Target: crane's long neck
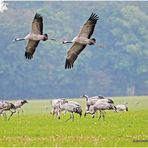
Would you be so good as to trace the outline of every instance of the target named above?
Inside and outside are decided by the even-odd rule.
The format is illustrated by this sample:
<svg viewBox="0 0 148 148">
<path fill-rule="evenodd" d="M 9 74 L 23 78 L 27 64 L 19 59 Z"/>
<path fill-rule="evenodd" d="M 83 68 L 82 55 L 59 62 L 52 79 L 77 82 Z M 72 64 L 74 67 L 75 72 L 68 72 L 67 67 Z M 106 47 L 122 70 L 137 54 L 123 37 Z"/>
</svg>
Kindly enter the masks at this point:
<svg viewBox="0 0 148 148">
<path fill-rule="evenodd" d="M 67 40 L 63 41 L 63 44 L 72 43 L 74 42 L 70 41 L 65 41 Z"/>
<path fill-rule="evenodd" d="M 25 38 L 17 38 L 13 41 L 20 41 L 25 40 Z"/>
<path fill-rule="evenodd" d="M 66 41 L 66 43 L 74 43 L 71 41 Z"/>
<path fill-rule="evenodd" d="M 87 97 L 89 96 L 84 95 L 83 96 L 86 100 L 87 102 L 89 98 Z"/>
<path fill-rule="evenodd" d="M 59 108 L 62 109 L 62 104 L 63 103 L 59 102 Z"/>
</svg>

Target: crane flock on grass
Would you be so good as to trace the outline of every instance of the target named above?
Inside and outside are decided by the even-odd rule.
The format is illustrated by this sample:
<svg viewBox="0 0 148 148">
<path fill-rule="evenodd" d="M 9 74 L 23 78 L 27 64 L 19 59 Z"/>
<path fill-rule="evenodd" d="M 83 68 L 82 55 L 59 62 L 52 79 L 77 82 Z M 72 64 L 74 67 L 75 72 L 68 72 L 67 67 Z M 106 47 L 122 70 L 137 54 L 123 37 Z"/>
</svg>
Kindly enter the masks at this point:
<svg viewBox="0 0 148 148">
<path fill-rule="evenodd" d="M 86 108 L 84 111 L 84 116 L 85 118 L 87 114 L 91 114 L 92 116 L 92 118 L 94 118 L 97 111 L 101 112 L 100 113 L 99 119 L 103 118 L 104 121 L 105 119 L 106 111 L 108 110 L 112 110 L 115 112 L 124 111 L 128 111 L 128 106 L 124 104 L 119 104 L 115 106 L 114 101 L 111 99 L 100 95 L 91 97 L 86 96 L 88 95 L 84 95 L 79 98 L 85 98 L 85 104 Z M 66 122 L 70 120 L 74 121 L 74 115 L 75 113 L 79 115 L 81 118 L 83 111 L 82 107 L 80 103 L 76 101 L 72 101 L 68 99 L 60 98 L 56 99 L 54 99 L 50 101 L 51 110 L 50 113 L 54 118 L 54 114 L 59 120 L 61 117 L 61 113 L 63 112 L 65 116 L 66 113 L 70 113 L 70 117 L 64 122 Z M 28 105 L 28 101 L 26 100 L 17 100 L 17 101 L 13 103 L 6 101 L 0 101 L 0 115 L 4 117 L 5 119 L 10 120 L 11 117 L 17 112 L 19 117 L 19 112 L 21 111 L 23 115 L 23 111 L 24 113 L 22 106 L 27 103 Z M 9 112 L 9 116 L 7 118 L 7 112 Z"/>
<path fill-rule="evenodd" d="M 94 118 L 97 111 L 101 112 L 100 113 L 99 119 L 103 118 L 104 121 L 105 119 L 105 115 L 107 110 L 112 110 L 117 113 L 117 112 L 122 111 L 128 111 L 128 107 L 124 105 L 119 105 L 115 106 L 113 99 L 107 98 L 101 95 L 90 97 L 86 96 L 88 95 L 84 95 L 80 97 L 86 99 L 86 110 L 84 112 L 84 116 L 88 115 L 86 114 L 91 114 L 92 116 L 92 118 Z M 52 109 L 50 113 L 54 116 L 56 113 L 57 118 L 60 119 L 60 115 L 63 110 L 65 115 L 67 111 L 68 112 L 70 113 L 70 118 L 67 119 L 66 122 L 72 119 L 73 122 L 74 120 L 74 113 L 76 113 L 80 115 L 81 118 L 82 112 L 82 107 L 80 103 L 79 102 L 67 100 L 62 98 L 57 98 L 59 99 L 54 99 L 51 101 L 51 105 Z"/>
<path fill-rule="evenodd" d="M 80 53 L 83 51 L 87 44 L 89 45 L 93 45 L 96 43 L 96 39 L 94 38 L 90 38 L 92 35 L 94 31 L 96 23 L 99 18 L 95 13 L 92 13 L 88 20 L 85 22 L 78 35 L 71 41 L 68 41 L 64 40 L 60 42 L 64 44 L 69 43 L 73 43 L 71 47 L 68 50 L 66 59 L 65 64 L 65 69 L 70 69 L 72 68 L 75 61 Z M 49 38 L 48 35 L 49 34 L 43 34 L 43 18 L 40 14 L 36 13 L 34 18 L 32 22 L 32 28 L 31 32 L 24 37 L 22 38 L 16 38 L 12 41 L 17 41 L 28 40 L 28 42 L 26 48 L 25 55 L 26 59 L 32 59 L 36 49 L 40 41 L 48 41 L 46 40 L 60 41 L 58 40 L 53 38 Z M 102 47 L 101 45 L 100 47 Z"/>
</svg>

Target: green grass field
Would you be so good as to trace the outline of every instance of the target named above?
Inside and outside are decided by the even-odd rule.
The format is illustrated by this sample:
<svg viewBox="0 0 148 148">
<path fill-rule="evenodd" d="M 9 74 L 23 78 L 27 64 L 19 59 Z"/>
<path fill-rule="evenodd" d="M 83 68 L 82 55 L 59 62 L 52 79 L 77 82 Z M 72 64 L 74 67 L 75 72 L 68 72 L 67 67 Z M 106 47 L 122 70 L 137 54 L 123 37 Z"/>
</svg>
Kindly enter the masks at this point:
<svg viewBox="0 0 148 148">
<path fill-rule="evenodd" d="M 66 122 L 64 121 L 69 118 L 69 114 L 61 115 L 61 119 L 59 120 L 55 117 L 53 117 L 49 114 L 50 110 L 50 105 L 49 100 L 32 100 L 24 106 L 24 115 L 20 115 L 19 118 L 16 113 L 12 117 L 10 121 L 4 120 L 4 118 L 0 118 L 0 146 L 2 147 L 6 146 L 13 147 L 43 147 L 64 147 L 68 146 L 77 147 L 94 147 L 92 146 L 101 147 L 120 147 L 148 147 L 148 96 L 140 96 L 136 97 L 124 97 L 112 98 L 116 104 L 121 103 L 128 102 L 129 111 L 127 112 L 114 113 L 113 111 L 107 111 L 105 121 L 101 120 L 98 121 L 98 114 L 94 119 L 89 115 L 85 117 L 79 118 L 79 116 L 75 114 L 75 122 L 70 121 Z M 85 109 L 85 99 L 77 99 L 82 105 Z M 140 104 L 136 104 L 137 101 Z"/>
</svg>

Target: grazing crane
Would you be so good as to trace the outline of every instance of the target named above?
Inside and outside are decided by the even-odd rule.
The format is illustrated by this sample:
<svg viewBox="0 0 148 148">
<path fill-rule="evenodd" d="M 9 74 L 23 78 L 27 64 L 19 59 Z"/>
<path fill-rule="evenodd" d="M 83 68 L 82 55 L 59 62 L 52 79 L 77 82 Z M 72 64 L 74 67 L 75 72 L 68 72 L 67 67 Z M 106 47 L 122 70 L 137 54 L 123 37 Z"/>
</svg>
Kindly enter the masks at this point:
<svg viewBox="0 0 148 148">
<path fill-rule="evenodd" d="M 26 48 L 25 55 L 26 59 L 32 59 L 33 57 L 33 55 L 41 39 L 42 41 L 51 40 L 56 40 L 54 39 L 49 39 L 47 34 L 43 34 L 43 19 L 41 15 L 37 13 L 36 13 L 32 23 L 32 29 L 31 33 L 30 33 L 23 38 L 17 38 L 13 41 L 18 41 L 27 40 L 27 39 L 29 40 L 27 45 Z"/>
<path fill-rule="evenodd" d="M 22 111 L 22 115 L 24 111 L 23 111 L 22 106 L 27 103 L 29 102 L 26 100 L 17 100 L 14 104 L 17 111 L 19 117 L 19 110 L 21 110 Z"/>
<path fill-rule="evenodd" d="M 65 63 L 65 69 L 69 69 L 73 68 L 73 65 L 78 56 L 86 46 L 87 44 L 92 45 L 94 45 L 96 43 L 96 39 L 94 38 L 90 38 L 94 31 L 95 26 L 99 17 L 96 14 L 92 13 L 88 20 L 86 22 L 83 26 L 79 34 L 71 41 L 63 41 L 63 43 L 73 43 L 73 44 L 70 48 L 69 50 L 68 48 L 67 57 Z"/>
<path fill-rule="evenodd" d="M 99 103 L 106 103 L 111 104 L 111 107 L 112 105 L 114 109 L 116 112 L 116 106 L 115 108 L 114 103 L 111 99 L 93 99 L 88 101 L 87 100 L 86 106 L 87 104 L 86 110 L 84 115 L 85 117 L 88 112 L 89 114 L 90 107 L 94 105 L 98 102 Z"/>
<path fill-rule="evenodd" d="M 7 119 L 7 114 L 6 116 L 5 111 L 10 111 L 11 113 L 9 117 L 8 116 L 8 121 L 15 112 L 16 114 L 16 109 L 14 104 L 4 101 L 0 101 L 0 113 L 3 114 Z"/>
<path fill-rule="evenodd" d="M 68 118 L 65 122 L 69 121 L 71 118 L 73 122 L 74 120 L 74 114 L 72 113 L 76 113 L 80 115 L 80 118 L 82 114 L 82 110 L 81 106 L 70 102 L 62 104 L 60 103 L 61 112 L 62 111 L 70 112 L 70 118 Z"/>
<path fill-rule="evenodd" d="M 95 104 L 98 100 L 99 99 L 98 96 L 88 97 L 87 95 L 84 95 L 80 97 L 84 97 L 86 100 L 86 109 L 84 115 L 85 117 L 87 113 L 87 111 L 89 111 L 90 106 Z"/>
<path fill-rule="evenodd" d="M 93 119 L 95 114 L 99 109 L 100 112 L 99 121 L 102 116 L 104 120 L 105 118 L 105 110 L 114 110 L 115 108 L 116 107 L 112 104 L 107 102 L 101 101 L 97 101 L 95 104 L 90 106 L 89 111 L 86 112 L 92 114 Z"/>
<path fill-rule="evenodd" d="M 86 114 L 88 114 L 89 113 L 89 108 L 90 108 L 90 106 L 94 105 L 97 101 L 100 101 L 100 102 L 107 102 L 107 103 L 114 104 L 113 100 L 110 99 L 107 99 L 107 98 L 105 99 L 105 97 L 102 96 L 100 97 L 100 95 L 99 96 L 88 97 L 87 95 L 83 95 L 82 97 L 85 97 L 86 98 L 86 111 L 85 111 L 84 116 L 86 116 Z M 103 99 L 104 98 L 104 99 Z"/>
<path fill-rule="evenodd" d="M 117 112 L 120 111 L 128 111 L 128 107 L 124 104 L 120 105 L 116 105 L 116 108 Z"/>
<path fill-rule="evenodd" d="M 54 116 L 55 113 L 58 118 L 59 120 L 60 118 L 60 114 L 61 110 L 60 107 L 60 103 L 63 104 L 69 102 L 64 99 L 62 99 L 58 98 L 60 99 L 55 99 L 51 101 L 51 103 L 52 109 L 50 113 Z"/>
<path fill-rule="evenodd" d="M 68 101 L 64 103 L 68 103 L 73 104 L 79 107 L 81 107 L 80 103 L 76 102 L 77 101 L 72 101 L 68 100 Z M 64 114 L 66 114 L 67 111 L 65 110 Z"/>
</svg>

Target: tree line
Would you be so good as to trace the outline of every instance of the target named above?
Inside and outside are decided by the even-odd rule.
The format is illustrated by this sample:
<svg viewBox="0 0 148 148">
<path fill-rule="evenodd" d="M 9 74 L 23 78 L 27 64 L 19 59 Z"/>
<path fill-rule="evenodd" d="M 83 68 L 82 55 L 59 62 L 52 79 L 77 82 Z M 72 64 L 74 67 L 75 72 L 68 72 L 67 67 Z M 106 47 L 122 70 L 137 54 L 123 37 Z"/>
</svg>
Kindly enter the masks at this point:
<svg viewBox="0 0 148 148">
<path fill-rule="evenodd" d="M 16 98 L 45 98 L 68 97 L 78 97 L 83 94 L 87 94 L 89 96 L 101 94 L 105 96 L 142 95 L 147 95 L 148 83 L 147 74 L 148 76 L 148 52 L 147 48 L 148 34 L 148 28 L 147 24 L 148 20 L 148 4 L 144 2 L 84 2 L 80 1 L 64 2 L 53 1 L 49 2 L 43 1 L 32 1 L 28 2 L 8 2 L 8 10 L 4 13 L 0 13 L 0 48 L 1 52 L 0 57 L 0 97 L 3 99 L 7 98 L 11 99 Z M 88 46 L 81 54 L 75 64 L 74 69 L 70 70 L 65 70 L 64 67 L 67 50 L 72 45 L 64 45 L 59 42 L 49 41 L 40 43 L 38 47 L 33 60 L 29 61 L 24 58 L 25 47 L 27 42 L 11 42 L 15 37 L 24 36 L 31 30 L 31 23 L 36 12 L 42 14 L 44 25 L 44 32 L 48 34 L 51 37 L 61 40 L 66 39 L 70 40 L 79 33 L 80 29 L 86 20 L 87 20 L 93 11 L 100 16 L 93 35 L 96 39 L 98 44 L 103 44 L 105 48 L 100 48 L 97 46 Z"/>
</svg>

